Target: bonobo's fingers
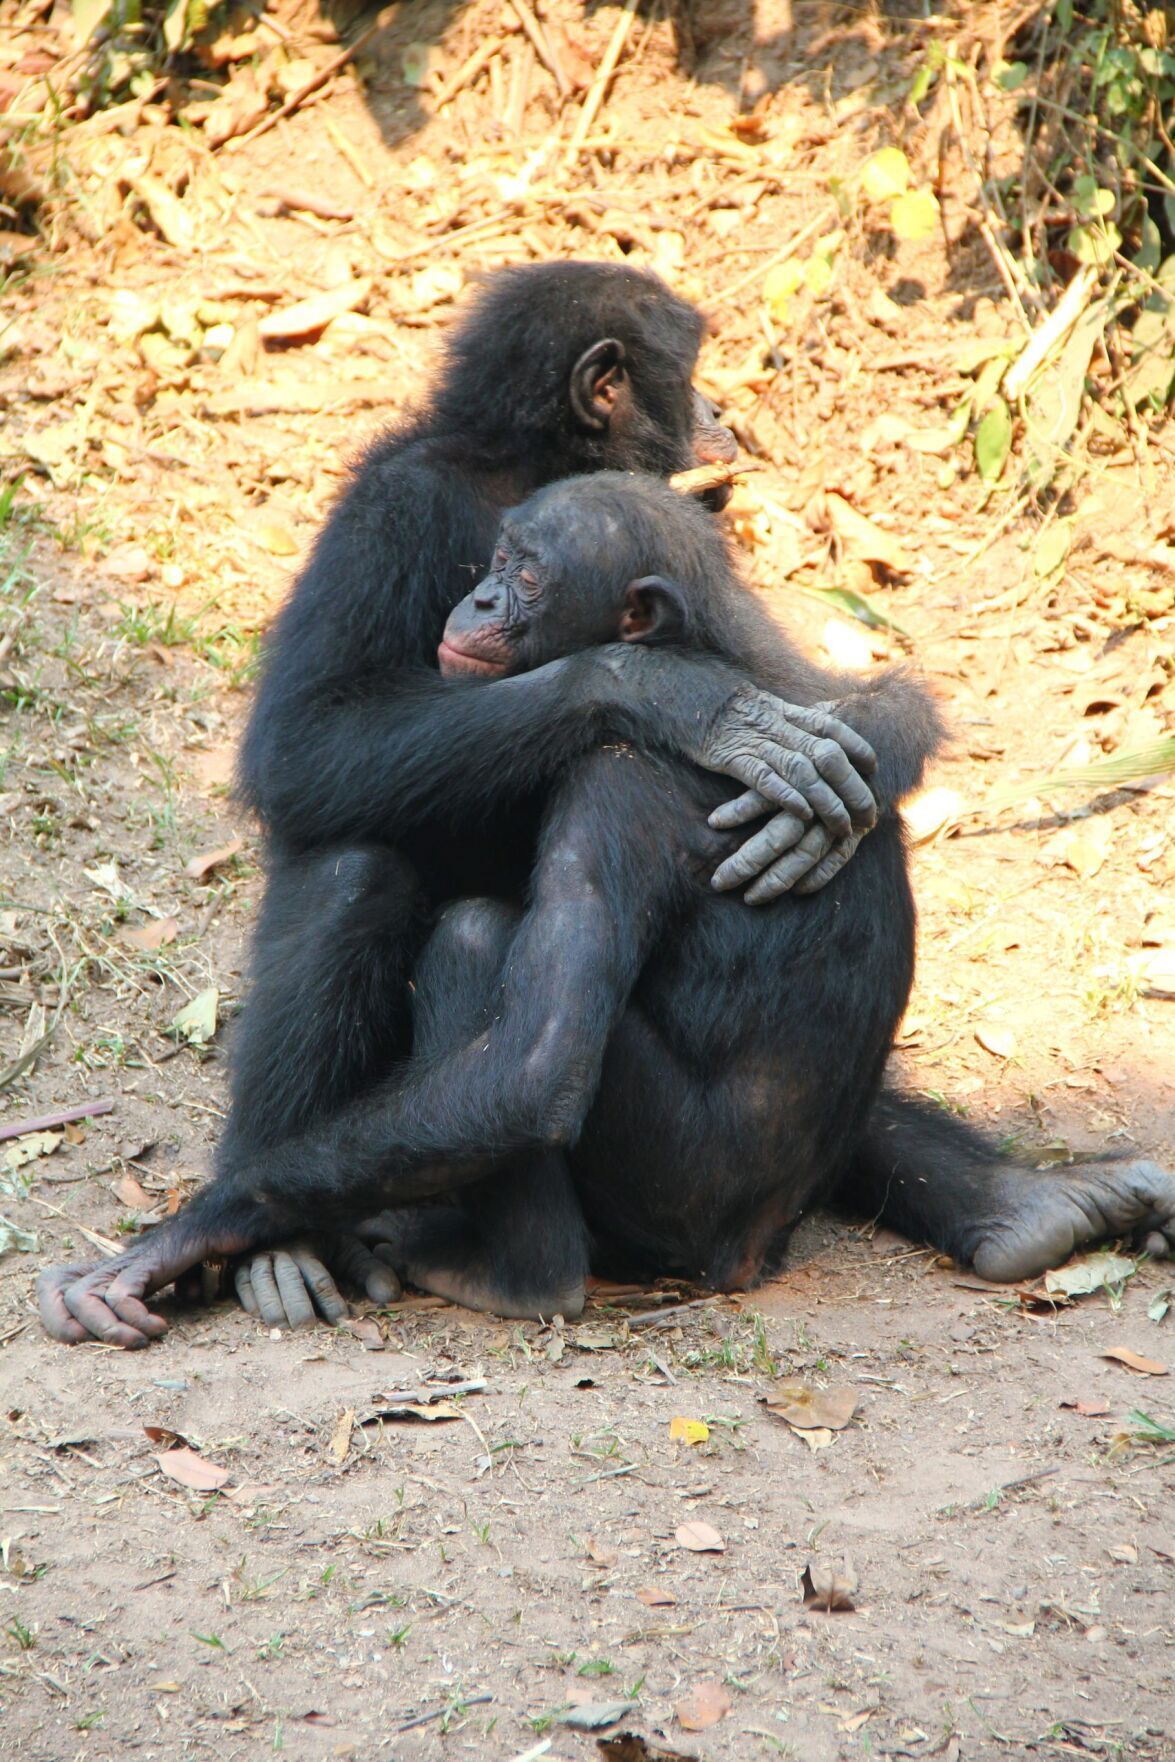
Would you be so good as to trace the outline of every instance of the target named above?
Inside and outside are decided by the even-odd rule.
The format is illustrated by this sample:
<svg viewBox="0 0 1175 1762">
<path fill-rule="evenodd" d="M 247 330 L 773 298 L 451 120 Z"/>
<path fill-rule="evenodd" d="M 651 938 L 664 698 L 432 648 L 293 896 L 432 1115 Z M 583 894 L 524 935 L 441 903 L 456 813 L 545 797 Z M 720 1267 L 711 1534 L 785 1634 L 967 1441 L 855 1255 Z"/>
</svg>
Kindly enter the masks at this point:
<svg viewBox="0 0 1175 1762">
<path fill-rule="evenodd" d="M 339 1273 L 347 1282 L 365 1293 L 369 1300 L 378 1304 L 395 1302 L 401 1295 L 401 1284 L 393 1265 L 385 1260 L 378 1245 L 374 1251 L 356 1236 L 346 1236 L 341 1239 L 332 1253 L 332 1261 Z M 386 1251 L 390 1245 L 382 1244 Z"/>
<path fill-rule="evenodd" d="M 751 905 L 769 904 L 787 892 L 796 889 L 813 868 L 823 861 L 834 843 L 826 827 L 819 824 L 809 828 L 799 842 L 761 875 L 743 894 L 744 902 Z"/>
<path fill-rule="evenodd" d="M 777 862 L 780 857 L 801 843 L 808 829 L 802 820 L 790 813 L 781 813 L 772 817 L 765 826 L 742 844 L 714 873 L 711 884 L 716 891 L 725 891 L 753 881 Z"/>
<path fill-rule="evenodd" d="M 830 741 L 839 746 L 858 771 L 871 774 L 877 769 L 877 753 L 865 738 L 836 715 L 838 704 L 829 699 L 810 706 L 788 706 L 789 718 L 796 726 L 820 739 Z"/>
<path fill-rule="evenodd" d="M 64 1299 L 64 1290 L 93 1270 L 89 1263 L 45 1269 L 39 1276 L 36 1283 L 36 1292 L 40 1316 L 43 1324 L 52 1337 L 70 1344 L 80 1343 L 89 1337 L 83 1327 L 72 1318 Z"/>
<path fill-rule="evenodd" d="M 792 705 L 754 687 L 744 687 L 735 692 L 715 718 L 692 757 L 707 768 L 724 773 L 763 795 L 774 806 L 808 819 L 819 816 L 836 838 L 874 825 L 878 811 L 871 790 L 839 743 L 809 729 L 843 725 L 823 712 Z M 871 748 L 845 726 L 844 731 L 854 751 L 873 757 Z"/>
<path fill-rule="evenodd" d="M 306 1287 L 300 1267 L 289 1252 L 281 1249 L 254 1254 L 248 1265 L 248 1285 L 255 1307 L 251 1309 L 240 1281 L 237 1281 L 237 1291 L 243 1305 L 259 1318 L 266 1327 L 295 1329 L 311 1325 L 314 1319 L 314 1306 Z"/>
<path fill-rule="evenodd" d="M 260 1317 L 260 1306 L 253 1288 L 250 1263 L 242 1261 L 233 1270 L 233 1280 L 238 1299 L 242 1306 L 250 1316 Z"/>
<path fill-rule="evenodd" d="M 140 1350 L 167 1331 L 166 1321 L 146 1308 L 141 1299 L 150 1282 L 149 1267 L 113 1261 L 91 1269 L 80 1278 L 64 1286 L 61 1293 L 65 1306 L 86 1335 L 127 1350 Z"/>
<path fill-rule="evenodd" d="M 856 851 L 865 834 L 856 831 L 835 844 L 824 858 L 816 864 L 794 887 L 798 894 L 806 896 L 819 891 L 847 864 Z"/>
<path fill-rule="evenodd" d="M 709 815 L 708 824 L 716 830 L 728 830 L 760 819 L 771 812 L 771 804 L 756 790 L 747 790 L 742 794 L 720 805 Z"/>
</svg>

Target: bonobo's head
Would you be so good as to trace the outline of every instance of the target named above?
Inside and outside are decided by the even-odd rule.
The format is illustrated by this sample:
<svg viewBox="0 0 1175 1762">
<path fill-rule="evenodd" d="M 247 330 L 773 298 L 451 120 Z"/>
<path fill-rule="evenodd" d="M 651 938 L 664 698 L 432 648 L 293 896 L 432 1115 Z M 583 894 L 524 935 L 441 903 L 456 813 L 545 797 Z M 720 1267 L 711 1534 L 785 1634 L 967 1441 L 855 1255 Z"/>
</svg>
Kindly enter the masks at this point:
<svg viewBox="0 0 1175 1762">
<path fill-rule="evenodd" d="M 560 657 L 608 642 L 688 641 L 699 633 L 705 582 L 729 579 L 729 568 L 720 534 L 696 504 L 654 479 L 610 472 L 571 478 L 544 488 L 503 517 L 489 574 L 450 614 L 437 655 L 443 675 L 497 677 L 527 671 Z"/>
<path fill-rule="evenodd" d="M 527 468 L 532 481 L 548 481 L 583 470 L 621 469 L 666 476 L 699 463 L 730 462 L 738 450 L 732 434 L 717 423 L 715 410 L 693 389 L 692 378 L 704 329 L 703 317 L 655 276 L 621 264 L 571 261 L 509 267 L 490 273 L 448 337 L 446 370 L 432 404 L 435 432 L 490 469 Z"/>
</svg>

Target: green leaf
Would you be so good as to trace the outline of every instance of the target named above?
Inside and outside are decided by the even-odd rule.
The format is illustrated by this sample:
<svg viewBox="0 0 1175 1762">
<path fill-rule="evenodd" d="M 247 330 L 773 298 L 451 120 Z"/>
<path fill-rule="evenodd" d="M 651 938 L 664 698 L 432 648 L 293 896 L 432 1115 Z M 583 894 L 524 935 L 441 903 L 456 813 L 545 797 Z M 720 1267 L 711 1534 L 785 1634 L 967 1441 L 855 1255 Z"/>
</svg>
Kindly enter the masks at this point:
<svg viewBox="0 0 1175 1762">
<path fill-rule="evenodd" d="M 994 82 L 1001 91 L 1008 93 L 1016 91 L 1024 84 L 1029 72 L 1027 64 L 1020 60 L 1003 66 L 996 72 Z"/>
<path fill-rule="evenodd" d="M 901 195 L 908 189 L 911 181 L 911 169 L 906 155 L 898 148 L 887 147 L 875 151 L 864 163 L 861 170 L 861 186 L 868 200 L 879 203 Z"/>
<path fill-rule="evenodd" d="M 188 0 L 170 0 L 163 20 L 163 33 L 165 44 L 169 52 L 174 54 L 184 46 L 188 36 Z"/>
<path fill-rule="evenodd" d="M 1148 1305 L 1147 1313 L 1150 1320 L 1157 1324 L 1161 1324 L 1170 1310 L 1172 1301 L 1172 1291 L 1164 1290 L 1155 1294 Z"/>
<path fill-rule="evenodd" d="M 992 485 L 998 480 L 1011 450 L 1013 428 L 1011 414 L 1006 401 L 998 396 L 980 422 L 976 431 L 974 445 L 976 464 L 981 478 L 985 484 Z"/>
<path fill-rule="evenodd" d="M 1079 261 L 1100 267 L 1111 263 L 1122 242 L 1121 233 L 1115 224 L 1109 221 L 1071 228 L 1067 238 L 1067 247 Z"/>
<path fill-rule="evenodd" d="M 866 596 L 846 588 L 809 588 L 790 583 L 792 589 L 839 610 L 847 612 L 870 628 L 888 630 L 899 636 L 910 639 L 910 632 L 890 617 L 873 601 Z"/>
<path fill-rule="evenodd" d="M 908 190 L 893 201 L 890 211 L 890 226 L 895 236 L 900 239 L 914 241 L 930 236 L 937 228 L 940 209 L 936 195 L 929 189 Z"/>
<path fill-rule="evenodd" d="M 422 42 L 412 42 L 407 45 L 402 53 L 402 67 L 404 80 L 407 85 L 418 88 L 424 85 L 428 77 L 430 69 L 429 46 Z"/>
<path fill-rule="evenodd" d="M 202 1046 L 211 1041 L 217 1031 L 219 992 L 217 987 L 210 987 L 199 993 L 175 1016 L 166 1031 L 178 1039 L 195 1046 Z"/>
<path fill-rule="evenodd" d="M 1072 535 L 1072 522 L 1066 519 L 1058 519 L 1042 529 L 1035 543 L 1033 553 L 1033 570 L 1039 578 L 1046 579 L 1059 572 L 1063 567 L 1069 551 Z"/>
<path fill-rule="evenodd" d="M 911 103 L 916 106 L 922 102 L 929 92 L 936 77 L 936 70 L 932 68 L 928 62 L 923 62 L 917 71 L 911 84 L 908 96 Z"/>
<path fill-rule="evenodd" d="M 1148 213 L 1142 223 L 1139 248 L 1133 260 L 1136 266 L 1145 273 L 1153 275 L 1159 267 L 1162 256 L 1160 230 Z"/>
</svg>

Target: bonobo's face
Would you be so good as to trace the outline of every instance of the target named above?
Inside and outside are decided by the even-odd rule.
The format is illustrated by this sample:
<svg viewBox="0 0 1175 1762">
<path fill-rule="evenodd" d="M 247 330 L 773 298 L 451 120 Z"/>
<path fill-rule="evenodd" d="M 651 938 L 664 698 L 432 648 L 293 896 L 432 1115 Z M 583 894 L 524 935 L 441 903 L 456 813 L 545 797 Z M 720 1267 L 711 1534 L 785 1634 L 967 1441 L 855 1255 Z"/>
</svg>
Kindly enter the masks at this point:
<svg viewBox="0 0 1175 1762">
<path fill-rule="evenodd" d="M 596 509 L 589 518 L 564 505 L 530 512 L 530 505 L 504 517 L 489 574 L 450 614 L 438 651 L 439 669 L 445 677 L 471 676 L 493 678 L 531 670 L 550 660 L 617 639 L 622 633 L 626 610 L 626 589 L 631 578 L 626 537 L 619 520 Z"/>
</svg>

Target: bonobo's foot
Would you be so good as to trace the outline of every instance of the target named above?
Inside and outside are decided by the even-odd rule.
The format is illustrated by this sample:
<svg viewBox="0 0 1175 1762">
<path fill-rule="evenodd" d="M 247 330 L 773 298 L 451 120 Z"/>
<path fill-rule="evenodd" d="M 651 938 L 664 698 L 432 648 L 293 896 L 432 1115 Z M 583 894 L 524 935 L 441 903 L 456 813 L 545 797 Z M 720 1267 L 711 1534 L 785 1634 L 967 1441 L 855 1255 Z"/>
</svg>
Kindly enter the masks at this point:
<svg viewBox="0 0 1175 1762">
<path fill-rule="evenodd" d="M 1020 1171 L 1003 1176 L 993 1189 L 992 1217 L 966 1231 L 966 1253 L 978 1275 L 997 1283 L 1017 1282 L 1061 1265 L 1076 1252 L 1107 1240 L 1124 1238 L 1156 1259 L 1175 1253 L 1175 1178 L 1150 1161 L 1074 1166 L 1058 1172 Z"/>
<path fill-rule="evenodd" d="M 255 1254 L 242 1260 L 234 1270 L 234 1284 L 242 1306 L 269 1327 L 301 1328 L 313 1323 L 316 1312 L 333 1326 L 351 1313 L 339 1286 L 343 1281 L 377 1304 L 393 1303 L 401 1294 L 400 1282 L 392 1265 L 355 1237 L 346 1236 L 318 1245 L 302 1242 Z"/>
<path fill-rule="evenodd" d="M 525 1279 L 509 1277 L 502 1265 L 496 1265 L 490 1248 L 480 1240 L 460 1210 L 442 1206 L 434 1209 L 386 1211 L 360 1225 L 360 1232 L 383 1259 L 396 1266 L 401 1278 L 420 1289 L 475 1311 L 496 1315 L 504 1319 L 543 1320 L 558 1314 L 573 1320 L 581 1315 L 587 1298 L 584 1277 L 576 1274 L 544 1276 L 543 1269 L 528 1265 Z"/>
<path fill-rule="evenodd" d="M 166 1320 L 148 1309 L 143 1298 L 167 1286 L 201 1261 L 220 1252 L 219 1245 L 202 1231 L 180 1222 L 158 1226 L 123 1254 L 102 1263 L 49 1268 L 37 1280 L 38 1301 L 42 1322 L 52 1337 L 70 1344 L 95 1339 L 130 1350 L 141 1349 L 168 1330 Z"/>
</svg>

